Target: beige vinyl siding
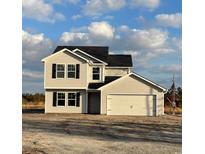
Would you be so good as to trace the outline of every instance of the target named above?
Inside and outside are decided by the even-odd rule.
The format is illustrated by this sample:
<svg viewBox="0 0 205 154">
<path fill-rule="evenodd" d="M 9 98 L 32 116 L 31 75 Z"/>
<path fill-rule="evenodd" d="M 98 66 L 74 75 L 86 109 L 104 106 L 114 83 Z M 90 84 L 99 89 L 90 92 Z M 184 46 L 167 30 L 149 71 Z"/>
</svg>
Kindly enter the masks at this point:
<svg viewBox="0 0 205 154">
<path fill-rule="evenodd" d="M 157 88 L 138 78 L 132 75 L 130 75 L 120 80 L 110 84 L 102 89 L 101 92 L 101 114 L 107 114 L 107 96 L 110 94 L 141 94 L 152 95 L 156 95 L 157 97 L 157 101 L 156 99 L 157 105 L 157 109 L 156 114 L 159 115 L 163 115 L 164 113 L 164 93 L 160 90 Z"/>
<path fill-rule="evenodd" d="M 45 93 L 45 113 L 86 113 L 86 91 L 84 90 L 76 90 L 78 91 L 74 90 L 46 90 Z M 64 92 L 66 93 L 65 97 L 67 97 L 67 94 L 67 93 L 72 92 L 80 92 L 80 105 L 79 107 L 73 106 L 68 106 L 67 98 L 65 99 L 65 106 L 53 106 L 53 92 Z"/>
<path fill-rule="evenodd" d="M 52 57 L 50 57 L 47 61 L 43 62 L 45 63 L 44 66 L 46 73 L 44 74 L 45 82 L 44 86 L 47 87 L 52 88 L 62 87 L 60 88 L 78 87 L 86 87 L 87 85 L 87 69 L 88 65 L 85 61 L 74 55 L 70 53 L 65 51 L 66 52 L 61 52 Z M 67 64 L 80 64 L 80 77 L 79 79 L 67 78 Z M 52 64 L 65 64 L 65 77 L 63 78 L 52 78 Z"/>
<path fill-rule="evenodd" d="M 107 68 L 105 66 L 105 76 L 123 76 L 127 74 L 129 74 L 129 68 L 114 68 L 116 67 L 110 68 L 111 67 Z"/>
</svg>

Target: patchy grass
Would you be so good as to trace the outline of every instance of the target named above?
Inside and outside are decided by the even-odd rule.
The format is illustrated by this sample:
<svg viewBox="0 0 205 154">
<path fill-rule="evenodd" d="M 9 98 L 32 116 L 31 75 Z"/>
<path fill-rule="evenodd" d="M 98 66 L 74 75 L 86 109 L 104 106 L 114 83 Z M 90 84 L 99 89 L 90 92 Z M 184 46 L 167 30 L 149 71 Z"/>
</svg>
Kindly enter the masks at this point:
<svg viewBox="0 0 205 154">
<path fill-rule="evenodd" d="M 119 154 L 123 153 L 162 154 L 181 153 L 181 146 L 182 142 L 181 137 L 181 132 L 182 128 L 181 123 L 181 116 L 173 116 L 167 115 L 159 117 L 147 117 L 125 116 L 115 116 L 95 115 L 73 114 L 23 114 L 23 153 L 47 153 L 51 154 L 60 153 L 112 153 Z"/>
</svg>

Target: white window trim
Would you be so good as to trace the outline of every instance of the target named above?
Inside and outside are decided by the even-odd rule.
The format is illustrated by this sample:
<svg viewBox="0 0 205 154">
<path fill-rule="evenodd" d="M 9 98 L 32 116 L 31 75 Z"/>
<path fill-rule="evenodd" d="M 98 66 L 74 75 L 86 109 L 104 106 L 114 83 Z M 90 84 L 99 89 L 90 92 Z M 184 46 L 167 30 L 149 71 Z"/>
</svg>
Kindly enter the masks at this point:
<svg viewBox="0 0 205 154">
<path fill-rule="evenodd" d="M 76 64 L 67 64 L 67 70 L 66 68 L 67 72 L 67 78 L 70 79 L 75 79 L 76 77 L 76 72 L 77 74 L 76 69 Z M 75 74 L 75 76 L 73 77 L 68 77 L 68 69 L 68 65 L 74 65 L 75 71 L 69 71 L 70 72 L 74 72 Z"/>
<path fill-rule="evenodd" d="M 66 93 L 64 92 L 57 92 L 56 103 L 58 108 L 59 107 L 65 107 L 66 105 Z M 65 103 L 64 102 L 65 105 L 64 106 L 58 105 L 58 100 L 62 100 L 64 99 L 58 99 L 58 95 L 59 93 L 63 93 L 65 96 L 64 101 Z"/>
<path fill-rule="evenodd" d="M 99 67 L 93 67 L 92 70 L 92 80 L 97 81 L 101 80 L 101 68 Z M 93 69 L 95 68 L 99 68 L 99 73 L 93 73 Z M 99 79 L 93 79 L 93 75 L 95 74 L 99 74 Z"/>
<path fill-rule="evenodd" d="M 78 107 L 76 106 L 77 104 L 77 92 L 68 92 L 67 95 L 67 106 L 70 107 Z M 68 98 L 69 94 L 70 93 L 74 93 L 75 95 L 75 99 L 70 99 Z M 75 105 L 74 106 L 70 106 L 68 102 L 70 100 L 75 100 Z"/>
<path fill-rule="evenodd" d="M 58 64 L 60 63 L 56 64 L 56 79 L 64 79 L 65 78 L 65 74 L 66 66 L 65 64 Z M 58 72 L 62 72 L 63 71 L 58 71 L 57 69 L 57 65 L 64 65 L 64 77 L 63 78 L 59 78 L 57 75 Z"/>
</svg>

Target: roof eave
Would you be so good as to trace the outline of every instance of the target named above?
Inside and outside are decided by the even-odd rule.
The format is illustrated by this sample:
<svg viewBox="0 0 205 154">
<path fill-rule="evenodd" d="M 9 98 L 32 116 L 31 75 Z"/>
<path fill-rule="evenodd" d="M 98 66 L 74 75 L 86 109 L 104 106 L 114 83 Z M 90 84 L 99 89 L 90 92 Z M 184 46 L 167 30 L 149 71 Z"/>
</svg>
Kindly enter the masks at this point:
<svg viewBox="0 0 205 154">
<path fill-rule="evenodd" d="M 87 62 L 90 62 L 88 60 L 81 56 L 77 54 L 66 48 L 64 48 L 60 50 L 59 51 L 52 54 L 42 59 L 41 61 L 44 62 L 51 57 L 56 55 L 57 54 L 61 53 L 62 52 L 67 51 L 72 54 Z"/>
<path fill-rule="evenodd" d="M 130 76 L 131 74 L 136 76 L 145 81 L 157 87 L 162 90 L 163 90 L 164 94 L 167 90 L 167 89 L 157 84 L 150 80 L 145 78 L 140 75 L 137 74 L 133 72 L 132 73 L 131 71 Z"/>
</svg>

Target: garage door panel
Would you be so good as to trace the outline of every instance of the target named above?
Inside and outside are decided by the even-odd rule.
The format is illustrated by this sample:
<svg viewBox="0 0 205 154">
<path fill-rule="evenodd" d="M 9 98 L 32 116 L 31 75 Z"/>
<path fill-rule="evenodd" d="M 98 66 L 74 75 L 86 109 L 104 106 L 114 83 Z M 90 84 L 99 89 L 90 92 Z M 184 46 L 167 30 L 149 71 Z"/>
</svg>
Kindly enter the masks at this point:
<svg viewBox="0 0 205 154">
<path fill-rule="evenodd" d="M 153 96 L 153 95 L 126 95 L 121 94 L 123 95 L 108 95 L 107 100 L 107 114 L 110 115 L 146 115 L 150 116 L 154 115 L 155 109 L 154 111 L 155 106 L 155 102 Z"/>
</svg>

